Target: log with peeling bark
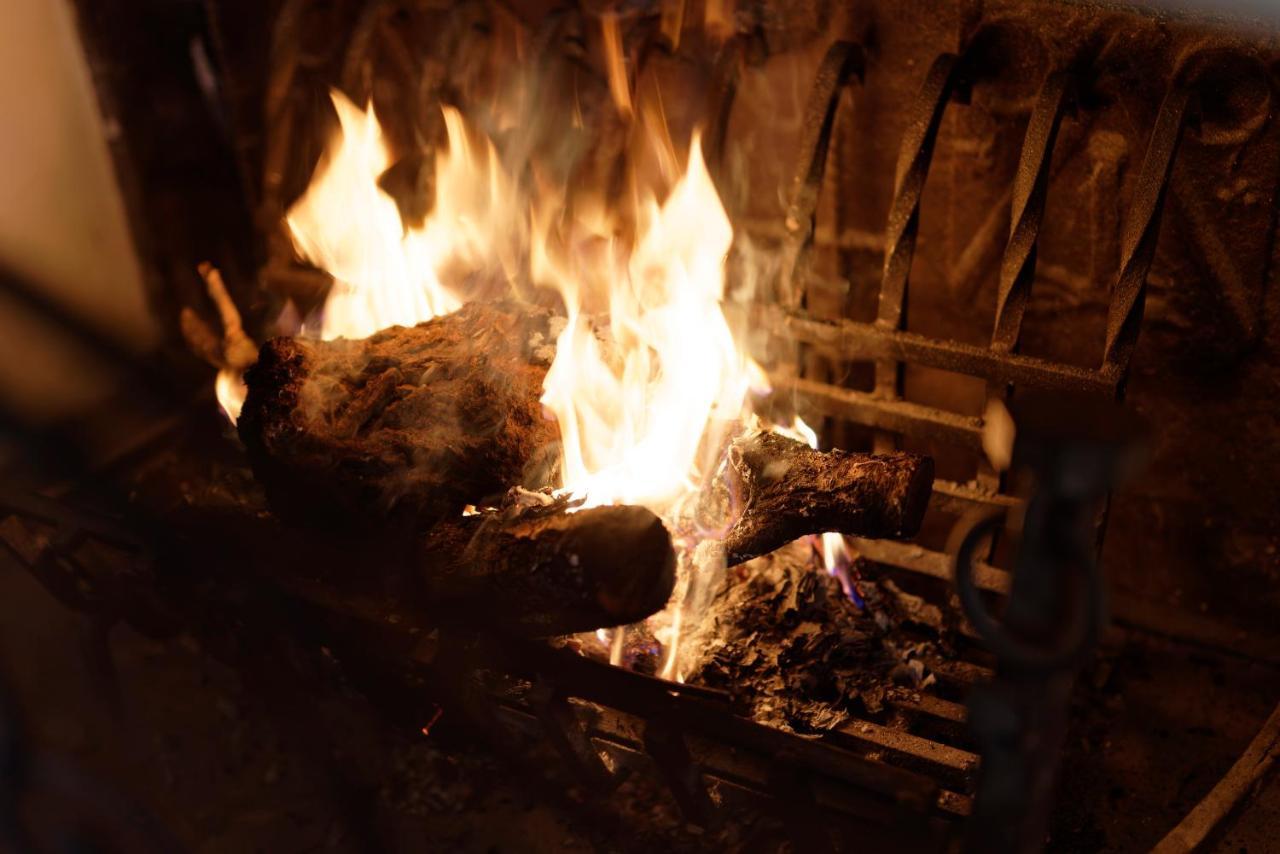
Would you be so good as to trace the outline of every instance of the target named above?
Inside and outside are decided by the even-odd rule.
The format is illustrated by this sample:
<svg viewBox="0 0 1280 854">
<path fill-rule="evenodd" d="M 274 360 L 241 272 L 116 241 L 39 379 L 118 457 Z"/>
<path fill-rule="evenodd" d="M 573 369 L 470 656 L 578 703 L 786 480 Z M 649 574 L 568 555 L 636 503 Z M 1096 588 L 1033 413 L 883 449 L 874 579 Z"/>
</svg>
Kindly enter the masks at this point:
<svg viewBox="0 0 1280 854">
<path fill-rule="evenodd" d="M 546 507 L 498 510 L 441 522 L 426 536 L 419 554 L 425 607 L 446 619 L 471 620 L 473 615 L 514 634 L 541 636 L 566 634 L 637 622 L 660 610 L 668 601 L 675 583 L 675 558 L 669 533 L 655 513 L 637 506 L 607 506 L 571 512 L 568 503 L 559 500 Z"/>
<path fill-rule="evenodd" d="M 262 496 L 242 470 L 204 459 L 194 450 L 182 460 L 183 469 L 157 468 L 130 482 L 140 517 L 152 519 L 165 534 L 157 549 L 163 564 L 181 568 L 182 583 L 247 578 L 252 589 L 262 590 L 262 581 L 336 614 L 375 618 L 386 626 L 419 633 L 444 625 L 530 637 L 585 631 L 639 621 L 664 607 L 674 586 L 675 559 L 669 534 L 655 515 L 640 507 L 614 506 L 572 512 L 570 502 L 514 490 L 496 509 L 445 520 L 424 534 L 373 537 L 361 532 L 321 531 L 286 525 L 266 509 Z"/>
<path fill-rule="evenodd" d="M 767 553 L 803 536 L 831 531 L 868 538 L 903 538 L 917 533 L 932 490 L 933 461 L 928 457 L 910 453 L 868 454 L 835 450 L 820 452 L 800 442 L 772 432 L 757 432 L 734 442 L 730 450 L 730 461 L 740 514 L 723 541 L 729 566 Z"/>
<path fill-rule="evenodd" d="M 320 341 L 279 337 L 264 344 L 257 363 L 245 375 L 248 392 L 238 426 L 256 477 L 267 491 L 273 510 L 290 520 L 325 526 L 361 523 L 423 530 L 517 484 L 537 488 L 554 482 L 559 430 L 538 402 L 552 350 L 548 315 L 523 305 L 470 303 L 457 311 L 412 327 L 391 327 L 362 340 Z"/>
</svg>

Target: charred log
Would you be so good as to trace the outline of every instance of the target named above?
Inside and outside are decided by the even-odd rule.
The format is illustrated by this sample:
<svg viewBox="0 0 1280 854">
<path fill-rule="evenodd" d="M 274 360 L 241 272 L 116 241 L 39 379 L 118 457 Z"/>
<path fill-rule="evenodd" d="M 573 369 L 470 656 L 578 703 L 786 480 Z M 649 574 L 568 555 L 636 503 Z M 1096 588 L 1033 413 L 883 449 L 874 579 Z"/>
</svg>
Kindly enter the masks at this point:
<svg viewBox="0 0 1280 854">
<path fill-rule="evenodd" d="M 899 538 L 913 535 L 919 528 L 932 489 L 933 465 L 931 458 L 910 453 L 868 454 L 834 450 L 821 452 L 773 432 L 759 432 L 736 441 L 730 450 L 730 461 L 743 510 L 724 540 L 728 563 L 734 565 L 769 552 L 799 537 L 831 531 L 870 538 Z"/>
<path fill-rule="evenodd" d="M 571 633 L 641 621 L 662 608 L 671 596 L 675 579 L 675 559 L 670 536 L 659 518 L 647 509 L 634 506 L 605 506 L 570 513 L 567 501 L 549 501 L 548 506 L 490 512 L 440 522 L 426 537 L 421 556 L 426 607 L 446 617 L 469 619 L 470 614 L 480 613 L 486 621 L 517 634 L 540 636 Z"/>
<path fill-rule="evenodd" d="M 263 345 L 258 362 L 246 375 L 248 394 L 238 426 L 256 476 L 265 487 L 273 510 L 290 520 L 323 525 L 352 522 L 401 523 L 421 529 L 518 484 L 539 487 L 552 482 L 558 432 L 554 422 L 545 417 L 538 399 L 549 358 L 547 316 L 522 305 L 472 303 L 455 312 L 412 327 L 391 327 L 363 340 L 310 341 L 296 338 L 276 338 Z"/>
</svg>

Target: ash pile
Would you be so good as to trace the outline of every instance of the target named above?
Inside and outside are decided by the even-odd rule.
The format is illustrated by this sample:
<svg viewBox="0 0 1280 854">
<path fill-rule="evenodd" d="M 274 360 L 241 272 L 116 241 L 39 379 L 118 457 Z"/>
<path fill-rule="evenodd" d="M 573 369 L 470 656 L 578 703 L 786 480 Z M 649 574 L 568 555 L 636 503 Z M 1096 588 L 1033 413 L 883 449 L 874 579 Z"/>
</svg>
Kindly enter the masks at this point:
<svg viewBox="0 0 1280 854">
<path fill-rule="evenodd" d="M 712 603 L 697 637 L 690 640 L 705 652 L 688 682 L 728 691 L 737 705 L 758 722 L 801 733 L 816 733 L 836 727 L 855 716 L 879 715 L 888 697 L 928 690 L 936 681 L 923 662 L 941 651 L 942 640 L 921 640 L 905 631 L 905 623 L 942 626 L 940 609 L 900 590 L 891 580 L 852 579 L 845 582 L 825 571 L 808 541 L 799 541 L 734 569 Z"/>
</svg>

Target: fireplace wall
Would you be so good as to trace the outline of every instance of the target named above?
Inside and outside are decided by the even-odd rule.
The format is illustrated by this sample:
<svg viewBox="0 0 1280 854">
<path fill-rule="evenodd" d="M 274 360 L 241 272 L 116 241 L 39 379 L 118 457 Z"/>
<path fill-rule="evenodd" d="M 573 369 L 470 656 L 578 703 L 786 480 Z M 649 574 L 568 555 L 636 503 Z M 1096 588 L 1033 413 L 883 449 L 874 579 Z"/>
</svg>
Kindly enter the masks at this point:
<svg viewBox="0 0 1280 854">
<path fill-rule="evenodd" d="M 952 104 L 944 115 L 923 201 L 910 288 L 907 329 L 982 346 L 990 338 L 1001 252 L 1008 235 L 1010 190 L 1031 104 L 1048 68 L 1083 58 L 1097 82 L 1063 123 L 1053 163 L 1035 282 L 1024 326 L 1022 352 L 1091 368 L 1100 363 L 1110 291 L 1119 265 L 1121 228 L 1164 88 L 1181 62 L 1187 69 L 1204 59 L 1201 128 L 1187 132 L 1174 165 L 1127 400 L 1152 423 L 1153 457 L 1143 479 L 1115 499 L 1104 555 L 1105 564 L 1117 588 L 1263 629 L 1276 604 L 1277 509 L 1274 395 L 1278 376 L 1271 338 L 1276 304 L 1273 287 L 1277 129 L 1274 119 L 1276 31 L 1063 3 L 953 4 L 941 14 L 910 4 L 865 4 L 850 16 L 845 32 L 868 45 L 867 81 L 844 97 L 817 232 L 823 297 L 810 310 L 872 320 L 884 251 L 883 235 L 905 109 L 933 58 L 987 28 L 993 79 L 975 83 L 969 105 Z M 906 375 L 906 398 L 969 414 L 981 415 L 985 390 L 979 381 L 922 369 Z M 743 110 L 732 141 L 748 138 L 747 127 L 757 127 L 756 151 L 793 149 L 794 130 Z M 781 211 L 777 193 L 753 192 L 747 197 L 748 229 L 777 234 Z M 790 73 L 809 80 L 823 46 L 817 44 L 804 59 L 779 57 L 766 63 L 780 79 L 773 95 L 784 99 Z M 784 184 L 787 159 L 752 156 L 752 163 L 778 167 L 754 180 L 757 187 Z M 869 389 L 870 371 L 853 366 L 850 384 Z M 961 480 L 975 471 L 961 467 L 948 474 Z M 767 143 L 758 138 L 770 128 L 778 133 Z"/>
</svg>

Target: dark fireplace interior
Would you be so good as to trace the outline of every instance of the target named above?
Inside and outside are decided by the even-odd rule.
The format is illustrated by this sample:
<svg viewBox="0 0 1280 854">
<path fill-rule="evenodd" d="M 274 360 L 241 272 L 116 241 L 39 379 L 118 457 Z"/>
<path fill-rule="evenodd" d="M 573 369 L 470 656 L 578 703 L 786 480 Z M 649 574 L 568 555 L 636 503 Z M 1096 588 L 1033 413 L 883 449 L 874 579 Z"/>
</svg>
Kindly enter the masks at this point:
<svg viewBox="0 0 1280 854">
<path fill-rule="evenodd" d="M 59 0 L 11 14 L 0 140 L 0 310 L 0 851 L 1280 851 L 1280 630 L 1280 359 L 1276 351 L 1276 192 L 1280 174 L 1280 14 L 1263 3 L 1025 0 L 461 0 Z"/>
</svg>

